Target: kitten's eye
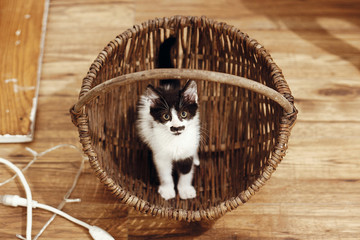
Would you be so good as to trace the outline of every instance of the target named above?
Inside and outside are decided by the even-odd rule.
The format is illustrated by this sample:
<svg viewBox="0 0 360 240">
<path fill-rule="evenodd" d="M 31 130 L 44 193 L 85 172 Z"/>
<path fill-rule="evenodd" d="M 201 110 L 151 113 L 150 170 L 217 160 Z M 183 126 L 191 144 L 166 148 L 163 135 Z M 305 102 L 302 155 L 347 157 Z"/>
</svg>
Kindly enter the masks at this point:
<svg viewBox="0 0 360 240">
<path fill-rule="evenodd" d="M 168 121 L 170 119 L 170 115 L 168 114 L 163 114 L 163 116 L 162 116 L 164 120 Z"/>
<path fill-rule="evenodd" d="M 182 111 L 181 113 L 181 117 L 184 118 L 188 117 L 187 116 L 187 112 L 186 111 Z"/>
</svg>

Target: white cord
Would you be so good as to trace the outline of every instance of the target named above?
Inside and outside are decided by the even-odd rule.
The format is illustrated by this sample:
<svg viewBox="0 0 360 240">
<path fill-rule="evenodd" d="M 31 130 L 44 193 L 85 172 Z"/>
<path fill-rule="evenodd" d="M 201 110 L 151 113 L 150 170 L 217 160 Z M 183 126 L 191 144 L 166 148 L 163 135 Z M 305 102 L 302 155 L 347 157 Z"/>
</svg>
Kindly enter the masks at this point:
<svg viewBox="0 0 360 240">
<path fill-rule="evenodd" d="M 0 195 L 0 201 L 3 205 L 17 207 L 19 206 L 26 207 L 30 205 L 30 208 L 38 208 L 46 210 L 52 212 L 65 218 L 83 227 L 88 229 L 91 236 L 96 240 L 114 240 L 114 238 L 108 233 L 104 230 L 96 226 L 92 226 L 82 221 L 75 218 L 64 212 L 63 212 L 56 208 L 43 204 L 36 202 L 38 201 L 31 200 L 33 201 L 28 201 L 27 199 L 19 197 L 18 195 Z M 29 239 L 28 237 L 27 235 L 27 239 Z"/>
<path fill-rule="evenodd" d="M 7 160 L 2 158 L 0 158 L 0 163 L 2 163 L 6 165 L 16 172 L 16 173 L 19 177 L 24 187 L 26 194 L 27 199 L 28 199 L 26 204 L 27 208 L 27 219 L 26 236 L 26 240 L 31 240 L 32 222 L 32 209 L 31 204 L 32 200 L 32 196 L 30 188 L 25 178 L 25 177 L 19 168 L 17 168 L 14 164 Z M 0 203 L 3 203 L 3 197 L 0 197 Z"/>
<path fill-rule="evenodd" d="M 27 170 L 38 158 L 43 156 L 46 154 L 63 147 L 69 147 L 77 150 L 82 157 L 82 160 L 80 166 L 76 175 L 74 179 L 73 183 L 71 187 L 68 191 L 63 198 L 62 202 L 56 207 L 60 210 L 64 207 L 66 203 L 73 202 L 79 202 L 82 200 L 78 199 L 69 199 L 69 197 L 73 191 L 76 186 L 81 173 L 84 166 L 84 162 L 87 158 L 87 156 L 83 154 L 81 150 L 77 147 L 75 145 L 69 144 L 60 144 L 55 146 L 40 153 L 38 153 L 30 148 L 26 147 L 24 148 L 33 155 L 33 159 L 21 170 L 23 172 Z M 38 234 L 33 238 L 33 240 L 37 240 L 46 229 L 56 217 L 55 213 L 45 224 L 40 230 Z M 12 177 L 3 182 L 0 183 L 0 186 L 4 185 L 9 182 L 15 179 L 17 175 L 16 172 Z M 24 240 L 25 238 L 19 234 L 15 235 L 20 239 Z"/>
<path fill-rule="evenodd" d="M 41 204 L 36 201 L 32 201 L 31 191 L 29 186 L 23 174 L 20 169 L 16 167 L 16 166 L 6 159 L 0 158 L 0 162 L 8 166 L 13 170 L 14 170 L 19 177 L 21 181 L 24 186 L 27 198 L 28 199 L 22 198 L 16 195 L 6 195 L 0 196 L 0 203 L 4 204 L 4 205 L 16 207 L 19 206 L 27 207 L 27 223 L 26 236 L 26 240 L 31 240 L 32 216 L 32 208 L 41 208 L 55 213 L 67 219 L 88 229 L 90 234 L 94 240 L 115 240 L 112 236 L 104 230 L 96 226 L 92 226 L 73 217 L 57 209 L 47 205 Z"/>
</svg>

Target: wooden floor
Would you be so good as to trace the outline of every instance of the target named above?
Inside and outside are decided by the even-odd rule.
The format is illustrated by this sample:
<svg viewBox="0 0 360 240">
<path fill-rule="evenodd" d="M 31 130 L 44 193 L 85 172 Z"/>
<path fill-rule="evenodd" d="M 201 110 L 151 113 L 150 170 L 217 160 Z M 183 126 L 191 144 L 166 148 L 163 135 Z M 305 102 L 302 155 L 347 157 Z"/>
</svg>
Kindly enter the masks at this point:
<svg viewBox="0 0 360 240">
<path fill-rule="evenodd" d="M 81 198 L 81 203 L 67 203 L 64 210 L 75 217 L 105 229 L 117 239 L 321 239 L 359 239 L 360 229 L 360 2 L 356 0 L 335 0 L 301 1 L 279 0 L 266 1 L 260 0 L 207 0 L 191 1 L 155 0 L 151 1 L 139 0 L 51 0 L 50 5 L 41 80 L 34 142 L 25 144 L 0 144 L 0 157 L 9 159 L 22 168 L 32 159 L 32 155 L 25 147 L 41 152 L 56 145 L 65 143 L 79 146 L 77 129 L 71 123 L 68 110 L 75 102 L 80 89 L 81 82 L 92 62 L 105 45 L 117 35 L 133 25 L 152 18 L 179 14 L 186 15 L 203 15 L 232 24 L 260 42 L 269 50 L 276 63 L 281 67 L 296 100 L 296 105 L 299 111 L 298 120 L 292 132 L 287 155 L 270 180 L 248 203 L 214 222 L 194 223 L 179 222 L 142 215 L 132 209 L 117 203 L 98 181 L 87 162 L 76 189 L 70 197 Z M 26 172 L 35 200 L 55 206 L 61 202 L 63 196 L 71 185 L 81 161 L 79 153 L 72 148 L 64 147 L 39 158 Z M 26 210 L 0 206 L 0 239 L 14 239 L 16 233 L 25 234 Z M 44 233 L 42 239 L 91 239 L 86 230 L 58 216 Z M 52 215 L 40 210 L 34 210 L 34 234 L 38 232 L 45 222 Z M 17 180 L 0 187 L 0 194 L 25 194 Z M 0 167 L 0 182 L 8 178 L 12 172 L 5 167 Z"/>
</svg>

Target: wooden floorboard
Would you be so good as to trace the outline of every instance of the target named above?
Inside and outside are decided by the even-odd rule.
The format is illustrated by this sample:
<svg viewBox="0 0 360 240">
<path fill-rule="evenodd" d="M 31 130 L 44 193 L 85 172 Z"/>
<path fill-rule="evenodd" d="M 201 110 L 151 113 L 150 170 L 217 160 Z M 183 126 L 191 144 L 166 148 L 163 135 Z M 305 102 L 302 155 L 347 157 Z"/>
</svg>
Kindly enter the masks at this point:
<svg viewBox="0 0 360 240">
<path fill-rule="evenodd" d="M 110 0 L 52 0 L 50 4 L 47 34 L 46 38 L 34 141 L 26 144 L 0 144 L 0 156 L 9 159 L 22 168 L 32 159 L 32 155 L 25 147 L 41 152 L 58 144 L 72 144 L 79 146 L 77 129 L 72 125 L 68 110 L 76 101 L 82 81 L 92 62 L 105 45 L 117 35 L 133 25 L 157 17 L 176 15 L 204 15 L 235 26 L 256 39 L 268 49 L 275 61 L 282 69 L 295 98 L 295 103 L 299 111 L 298 120 L 292 132 L 286 157 L 268 182 L 250 201 L 214 222 L 188 223 L 146 216 L 122 204 L 118 204 L 112 195 L 105 190 L 87 162 L 72 197 L 81 199 L 81 203 L 67 203 L 64 210 L 77 218 L 105 229 L 117 239 L 360 239 L 360 89 L 360 3 L 355 0 L 343 1 L 339 0 L 301 1 L 276 0 L 266 1 L 209 0 L 205 1 L 135 0 L 114 1 Z M 82 158 L 75 149 L 63 147 L 40 158 L 25 172 L 36 200 L 56 207 L 70 186 Z M 25 234 L 25 210 L 0 206 L 0 217 L 7 221 L 0 221 L 0 239 L 14 239 L 16 233 Z M 58 217 L 43 234 L 43 239 L 91 239 L 86 230 Z M 34 210 L 34 234 L 38 232 L 45 222 L 52 215 L 40 210 Z M 0 187 L 0 194 L 24 194 L 18 180 Z M 11 171 L 4 167 L 0 167 L 0 181 L 12 175 Z"/>
<path fill-rule="evenodd" d="M 37 99 L 37 94 L 39 85 L 41 64 L 43 48 L 43 42 L 45 35 L 48 0 L 34 1 L 36 0 L 23 1 L 17 0 L 13 1 L 5 0 L 0 2 L 0 38 L 1 42 L 0 49 L 1 54 L 0 73 L 0 142 L 24 142 L 31 141 L 33 137 L 34 124 L 36 113 Z"/>
</svg>

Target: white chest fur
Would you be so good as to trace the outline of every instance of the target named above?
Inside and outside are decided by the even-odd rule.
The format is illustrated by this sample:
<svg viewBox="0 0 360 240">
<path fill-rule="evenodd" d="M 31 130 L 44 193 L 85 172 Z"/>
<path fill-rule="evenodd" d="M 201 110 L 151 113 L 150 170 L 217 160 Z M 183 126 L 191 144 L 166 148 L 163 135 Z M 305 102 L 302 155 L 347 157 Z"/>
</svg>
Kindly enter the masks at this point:
<svg viewBox="0 0 360 240">
<path fill-rule="evenodd" d="M 195 119 L 191 119 L 192 122 L 187 125 L 183 133 L 179 135 L 173 135 L 168 131 L 162 128 L 154 126 L 153 131 L 153 141 L 149 142 L 155 154 L 165 155 L 173 160 L 178 160 L 183 159 L 195 155 L 197 151 L 199 143 L 199 128 L 198 117 Z"/>
<path fill-rule="evenodd" d="M 142 139 L 153 150 L 153 154 L 163 159 L 169 159 L 169 161 L 175 161 L 196 155 L 199 144 L 200 136 L 200 126 L 198 113 L 191 119 L 185 122 L 185 130 L 179 135 L 175 135 L 169 131 L 169 125 L 156 122 L 149 113 L 150 106 L 146 98 L 142 98 L 139 110 L 139 118 L 137 124 L 139 134 Z"/>
</svg>

